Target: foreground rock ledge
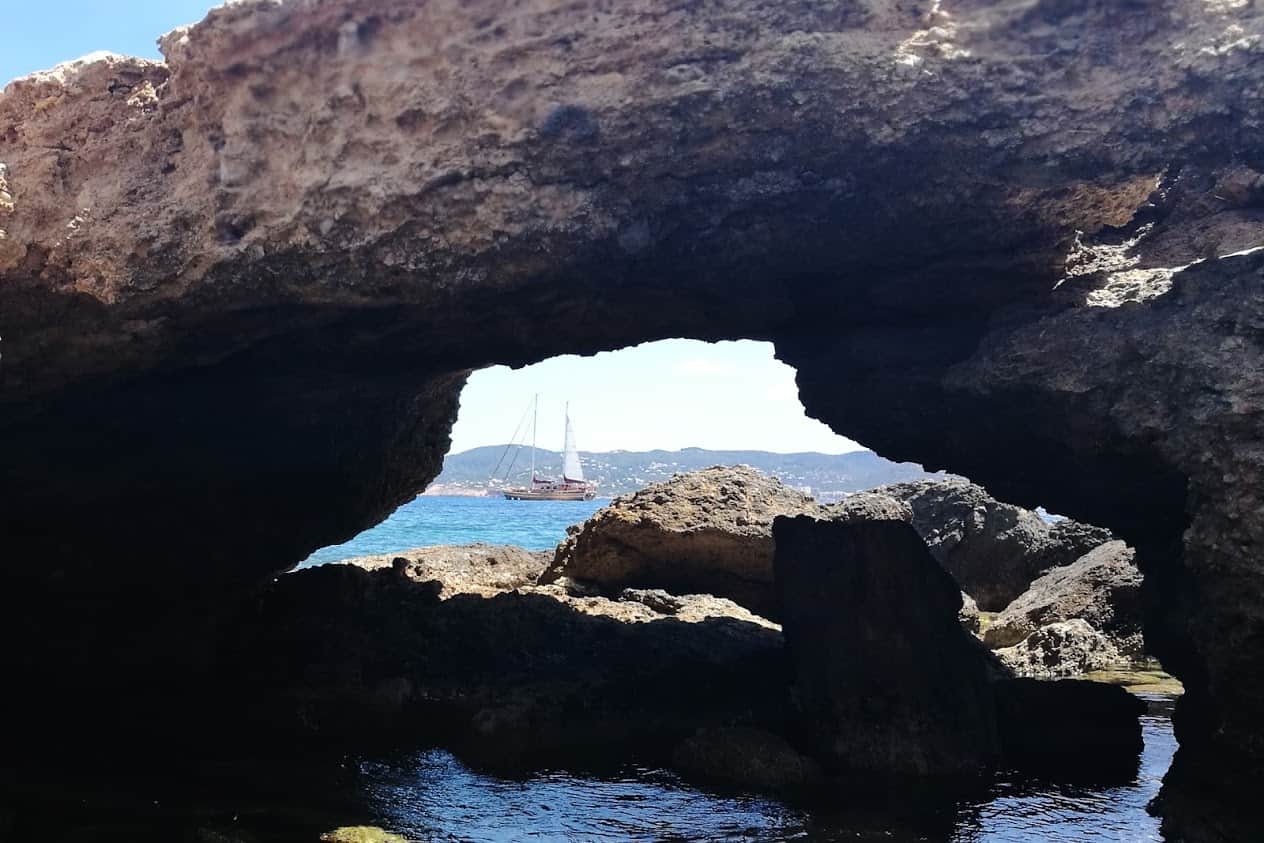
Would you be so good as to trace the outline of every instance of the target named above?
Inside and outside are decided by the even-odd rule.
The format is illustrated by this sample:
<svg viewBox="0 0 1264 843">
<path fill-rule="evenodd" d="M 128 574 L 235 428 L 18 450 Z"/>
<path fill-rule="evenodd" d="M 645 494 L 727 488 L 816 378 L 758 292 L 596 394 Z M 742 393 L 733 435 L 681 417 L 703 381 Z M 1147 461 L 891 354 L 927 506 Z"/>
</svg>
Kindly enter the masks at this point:
<svg viewBox="0 0 1264 843">
<path fill-rule="evenodd" d="M 1263 32 L 1259 5 L 1178 0 L 1142 4 L 1028 3 L 856 4 L 727 0 L 711 5 L 296 0 L 229 5 L 164 40 L 165 64 L 109 57 L 11 83 L 0 96 L 0 438 L 1 628 L 18 685 L 37 690 L 17 724 L 75 724 L 90 693 L 104 722 L 180 726 L 197 710 L 198 673 L 214 656 L 209 627 L 263 578 L 378 520 L 437 474 L 466 371 L 672 336 L 769 338 L 797 371 L 808 412 L 891 457 L 970 476 L 1003 499 L 1103 525 L 1138 550 L 1149 594 L 1148 642 L 1188 689 L 1176 717 L 1182 748 L 1164 802 L 1170 827 L 1191 837 L 1252 839 L 1263 824 L 1250 786 L 1264 775 L 1264 612 L 1261 393 L 1264 255 L 1238 253 L 1261 245 L 1260 114 Z M 153 703 L 110 707 L 112 687 Z"/>
</svg>

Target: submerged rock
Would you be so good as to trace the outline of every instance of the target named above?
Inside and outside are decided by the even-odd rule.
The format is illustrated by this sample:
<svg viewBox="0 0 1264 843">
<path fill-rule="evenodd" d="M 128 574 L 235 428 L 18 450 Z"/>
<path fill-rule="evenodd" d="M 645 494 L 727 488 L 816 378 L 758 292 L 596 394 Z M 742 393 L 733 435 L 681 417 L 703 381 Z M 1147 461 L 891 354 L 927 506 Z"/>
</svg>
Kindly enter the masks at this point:
<svg viewBox="0 0 1264 843">
<path fill-rule="evenodd" d="M 1093 548 L 1113 538 L 1108 530 L 1064 519 L 1051 524 L 1032 511 L 995 500 L 981 487 L 958 477 L 908 482 L 880 487 L 874 492 L 906 502 L 912 510 L 912 524 L 940 563 L 977 602 L 985 611 L 999 611 L 1028 588 L 1032 581 L 1050 569 L 1072 563 Z"/>
<path fill-rule="evenodd" d="M 996 651 L 997 657 L 1018 676 L 1046 679 L 1079 676 L 1090 672 L 1123 666 L 1128 661 L 1111 640 L 1080 618 L 1057 622 L 1040 627 L 1017 644 Z"/>
<path fill-rule="evenodd" d="M 1121 653 L 1139 657 L 1143 651 L 1141 594 L 1142 574 L 1135 565 L 1135 552 L 1121 541 L 1112 541 L 1095 548 L 1070 565 L 1055 568 L 1033 582 L 1029 589 L 1007 606 L 992 622 L 984 635 L 984 641 L 993 648 L 1013 647 L 1043 626 L 1078 619 L 1110 640 Z"/>
<path fill-rule="evenodd" d="M 772 521 L 779 516 L 819 512 L 819 507 L 811 498 L 750 467 L 716 467 L 682 475 L 614 500 L 573 531 L 557 550 L 553 563 L 540 579 L 545 584 L 566 577 L 576 581 L 592 583 L 613 594 L 625 588 L 655 588 L 677 593 L 706 593 L 730 599 L 765 617 L 777 617 L 777 607 L 773 585 L 773 556 Z"/>
<path fill-rule="evenodd" d="M 960 625 L 961 593 L 910 525 L 893 521 L 826 522 L 802 516 L 775 521 L 777 583 L 783 605 L 783 622 L 793 684 L 793 697 L 804 738 L 828 769 L 887 774 L 936 775 L 982 770 L 995 763 L 1001 755 L 990 682 L 996 669 L 984 647 Z"/>
</svg>

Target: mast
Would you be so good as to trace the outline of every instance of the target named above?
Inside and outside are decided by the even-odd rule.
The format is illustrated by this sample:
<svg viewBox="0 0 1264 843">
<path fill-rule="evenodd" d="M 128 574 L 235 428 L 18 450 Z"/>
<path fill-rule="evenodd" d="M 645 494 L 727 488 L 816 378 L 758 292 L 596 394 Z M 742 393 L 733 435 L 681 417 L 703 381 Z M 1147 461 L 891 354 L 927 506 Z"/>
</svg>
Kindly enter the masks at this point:
<svg viewBox="0 0 1264 843">
<path fill-rule="evenodd" d="M 535 464 L 536 462 L 536 434 L 538 418 L 538 400 L 539 396 L 537 392 L 534 397 L 533 410 L 532 438 L 531 459 L 531 483 L 535 484 L 536 474 Z"/>
</svg>

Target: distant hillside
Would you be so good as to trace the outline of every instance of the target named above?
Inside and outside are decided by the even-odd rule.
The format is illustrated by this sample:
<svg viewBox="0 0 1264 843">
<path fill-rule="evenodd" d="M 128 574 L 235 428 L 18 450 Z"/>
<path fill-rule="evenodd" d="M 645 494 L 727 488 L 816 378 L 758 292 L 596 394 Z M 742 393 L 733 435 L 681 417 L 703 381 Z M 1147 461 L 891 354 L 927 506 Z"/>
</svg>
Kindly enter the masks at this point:
<svg viewBox="0 0 1264 843">
<path fill-rule="evenodd" d="M 781 480 L 788 485 L 808 490 L 820 500 L 833 500 L 843 494 L 879 485 L 931 476 L 914 463 L 894 463 L 866 450 L 836 456 L 811 452 L 784 454 L 761 451 L 724 451 L 690 448 L 678 451 L 614 452 L 580 452 L 586 477 L 599 485 L 599 494 L 604 497 L 627 493 L 670 477 L 674 473 L 701 469 L 715 465 L 747 464 Z M 482 447 L 446 456 L 443 471 L 428 490 L 428 494 L 472 494 L 487 489 L 494 469 L 505 455 L 492 487 L 525 483 L 529 477 L 529 452 L 526 448 L 517 453 L 501 445 Z M 536 458 L 540 476 L 553 476 L 560 470 L 561 454 L 539 448 Z"/>
</svg>

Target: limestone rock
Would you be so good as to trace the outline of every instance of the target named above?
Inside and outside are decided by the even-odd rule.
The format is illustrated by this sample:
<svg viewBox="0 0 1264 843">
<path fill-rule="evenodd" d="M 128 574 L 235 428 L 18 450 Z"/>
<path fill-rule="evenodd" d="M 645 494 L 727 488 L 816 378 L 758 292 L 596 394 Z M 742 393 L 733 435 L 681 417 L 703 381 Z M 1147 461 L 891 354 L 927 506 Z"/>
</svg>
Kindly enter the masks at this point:
<svg viewBox="0 0 1264 843">
<path fill-rule="evenodd" d="M 868 520 L 890 520 L 912 522 L 913 512 L 908 503 L 896 497 L 879 492 L 860 492 L 845 496 L 841 501 L 821 507 L 822 517 L 845 522 Z"/>
<path fill-rule="evenodd" d="M 638 603 L 568 597 L 546 586 L 485 596 L 466 592 L 440 599 L 424 584 L 389 569 L 337 564 L 306 569 L 280 578 L 263 596 L 256 610 L 240 619 L 211 692 L 234 717 L 228 741 L 325 743 L 376 739 L 433 741 L 493 765 L 539 764 L 572 755 L 596 754 L 606 758 L 644 756 L 665 764 L 673 748 L 700 728 L 725 723 L 780 722 L 785 686 L 766 677 L 779 675 L 782 656 L 781 633 L 764 622 L 745 621 L 684 607 L 674 616 L 661 615 Z"/>
<path fill-rule="evenodd" d="M 991 689 L 992 669 L 985 649 L 959 624 L 960 592 L 909 524 L 892 521 L 829 522 L 801 516 L 775 521 L 777 583 L 783 604 L 783 626 L 793 679 L 793 693 L 805 739 L 828 769 L 888 774 L 944 774 L 986 768 L 1000 756 Z"/>
<path fill-rule="evenodd" d="M 958 478 L 915 481 L 882 487 L 874 491 L 906 502 L 913 511 L 912 523 L 941 564 L 978 603 L 980 608 L 998 612 L 1026 589 L 1033 580 L 1051 568 L 1069 564 L 1090 550 L 1112 538 L 1107 530 L 1064 520 L 1049 524 L 1035 512 L 995 500 L 982 487 Z"/>
<path fill-rule="evenodd" d="M 1081 619 L 1075 618 L 1070 620 L 1051 623 L 1037 628 L 1017 644 L 995 651 L 1003 664 L 1019 676 L 1046 679 L 1078 676 L 1089 672 L 1122 666 L 1128 661 L 1112 640 Z"/>
<path fill-rule="evenodd" d="M 1014 646 L 1040 628 L 1058 622 L 1080 619 L 1113 641 L 1120 652 L 1135 656 L 1142 656 L 1141 575 L 1135 564 L 1135 552 L 1121 541 L 1112 541 L 1094 549 L 1070 565 L 1053 569 L 1037 580 L 991 622 L 983 640 L 994 649 Z"/>
<path fill-rule="evenodd" d="M 458 594 L 477 594 L 487 596 L 534 584 L 550 559 L 549 553 L 528 551 L 520 547 L 476 543 L 462 546 L 429 546 L 396 553 L 347 559 L 342 563 L 370 570 L 391 568 L 415 581 L 439 581 L 442 585 L 441 597 L 448 597 Z"/>
<path fill-rule="evenodd" d="M 772 568 L 773 548 L 771 525 L 777 516 L 819 512 L 817 504 L 809 497 L 750 468 L 741 466 L 731 468 L 719 467 L 683 474 L 613 501 L 568 535 L 540 582 L 548 583 L 563 576 L 596 584 L 613 593 L 625 588 L 660 588 L 675 593 L 705 593 L 728 598 L 766 617 L 777 617 Z"/>
</svg>

